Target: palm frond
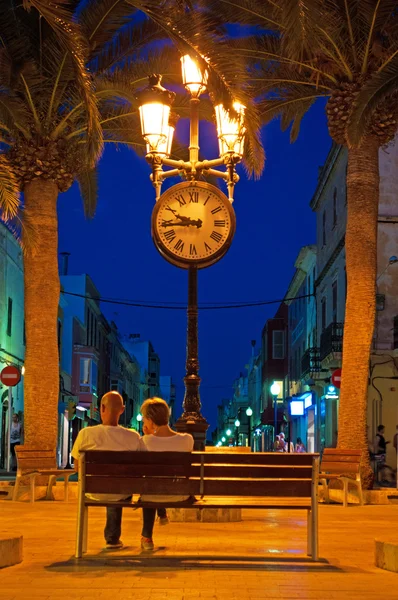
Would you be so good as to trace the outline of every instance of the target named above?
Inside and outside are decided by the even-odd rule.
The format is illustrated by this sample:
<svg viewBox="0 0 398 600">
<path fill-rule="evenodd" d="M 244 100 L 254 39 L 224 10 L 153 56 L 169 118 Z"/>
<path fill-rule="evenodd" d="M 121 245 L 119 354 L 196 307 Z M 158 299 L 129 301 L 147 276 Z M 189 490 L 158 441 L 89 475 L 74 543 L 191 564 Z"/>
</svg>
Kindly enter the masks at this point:
<svg viewBox="0 0 398 600">
<path fill-rule="evenodd" d="M 148 46 L 165 38 L 164 30 L 155 23 L 149 19 L 145 19 L 139 23 L 134 22 L 117 31 L 110 42 L 99 48 L 95 62 L 95 73 L 100 74 L 117 66 L 121 66 L 128 60 L 136 60 L 141 58 L 141 53 L 146 50 Z"/>
<path fill-rule="evenodd" d="M 87 2 L 81 3 L 82 7 L 77 13 L 78 19 L 82 26 L 85 35 L 90 45 L 90 55 L 92 59 L 101 52 L 105 44 L 109 43 L 114 35 L 118 33 L 123 26 L 129 23 L 136 11 L 123 0 L 87 0 Z"/>
<path fill-rule="evenodd" d="M 362 87 L 357 97 L 350 117 L 350 121 L 347 128 L 349 143 L 355 146 L 359 144 L 366 133 L 368 122 L 382 101 L 397 90 L 398 86 L 398 53 L 388 64 L 384 69 L 373 74 L 370 78 Z"/>
<path fill-rule="evenodd" d="M 24 0 L 27 8 L 34 7 L 45 20 L 51 28 L 55 32 L 60 43 L 69 52 L 74 68 L 76 82 L 79 86 L 86 112 L 87 124 L 87 138 L 86 155 L 89 165 L 93 166 L 102 153 L 102 134 L 99 122 L 99 115 L 97 101 L 86 65 L 88 54 L 86 42 L 79 25 L 73 19 L 68 0 L 62 0 L 56 4 L 50 4 L 45 0 Z"/>
<path fill-rule="evenodd" d="M 22 249 L 24 255 L 33 255 L 36 253 L 38 246 L 38 235 L 39 235 L 37 227 L 31 219 L 25 209 L 21 206 L 14 218 L 7 222 L 6 226 L 18 242 Z"/>
<path fill-rule="evenodd" d="M 10 164 L 7 158 L 4 154 L 0 154 L 0 214 L 3 221 L 8 222 L 17 216 L 20 205 L 20 199 L 19 186 Z"/>
<path fill-rule="evenodd" d="M 85 169 L 77 177 L 80 192 L 83 202 L 84 213 L 87 218 L 93 218 L 95 214 L 98 197 L 98 186 L 97 173 L 96 169 Z"/>
</svg>

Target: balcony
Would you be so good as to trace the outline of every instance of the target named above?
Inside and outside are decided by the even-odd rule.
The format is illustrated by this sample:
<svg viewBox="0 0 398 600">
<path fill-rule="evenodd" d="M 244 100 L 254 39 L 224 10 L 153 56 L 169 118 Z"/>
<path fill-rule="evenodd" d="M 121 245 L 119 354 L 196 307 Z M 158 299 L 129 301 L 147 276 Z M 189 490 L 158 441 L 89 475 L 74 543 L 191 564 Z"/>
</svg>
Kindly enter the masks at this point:
<svg viewBox="0 0 398 600">
<path fill-rule="evenodd" d="M 328 358 L 328 363 L 334 360 L 340 360 L 343 346 L 343 339 L 344 323 L 332 323 L 321 333 L 320 348 L 320 360 L 324 361 Z"/>
<path fill-rule="evenodd" d="M 302 357 L 301 366 L 301 378 L 303 378 L 310 374 L 320 372 L 321 368 L 320 359 L 320 348 L 314 347 L 306 350 Z"/>
</svg>

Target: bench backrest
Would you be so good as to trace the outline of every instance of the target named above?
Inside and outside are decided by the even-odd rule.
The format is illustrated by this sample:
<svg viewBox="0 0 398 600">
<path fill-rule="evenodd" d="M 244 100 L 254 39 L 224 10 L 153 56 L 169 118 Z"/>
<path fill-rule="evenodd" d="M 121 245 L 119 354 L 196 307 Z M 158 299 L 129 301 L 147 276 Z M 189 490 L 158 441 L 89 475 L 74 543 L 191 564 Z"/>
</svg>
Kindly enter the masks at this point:
<svg viewBox="0 0 398 600">
<path fill-rule="evenodd" d="M 360 467 L 362 452 L 361 450 L 347 450 L 332 448 L 326 448 L 323 452 L 321 467 L 321 472 L 333 474 L 349 474 L 358 478 L 360 477 Z"/>
<path fill-rule="evenodd" d="M 56 465 L 56 449 L 40 449 L 34 446 L 22 445 L 17 445 L 15 448 L 17 460 L 17 468 L 19 473 L 24 473 L 42 469 L 53 469 Z"/>
<path fill-rule="evenodd" d="M 191 453 L 171 452 L 131 452 L 87 451 L 80 454 L 79 477 L 86 493 L 145 494 L 179 495 L 234 496 L 272 496 L 311 497 L 313 479 L 317 477 L 319 456 L 314 454 L 266 453 L 217 453 L 195 452 Z"/>
</svg>

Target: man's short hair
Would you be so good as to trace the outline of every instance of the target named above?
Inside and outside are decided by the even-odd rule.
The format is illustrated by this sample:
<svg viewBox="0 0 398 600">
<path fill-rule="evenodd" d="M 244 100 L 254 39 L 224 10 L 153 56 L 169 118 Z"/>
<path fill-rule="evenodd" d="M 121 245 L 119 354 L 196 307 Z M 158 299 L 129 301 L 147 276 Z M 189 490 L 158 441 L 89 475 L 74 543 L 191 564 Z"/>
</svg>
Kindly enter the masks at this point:
<svg viewBox="0 0 398 600">
<path fill-rule="evenodd" d="M 141 408 L 141 412 L 143 416 L 148 419 L 152 420 L 155 425 L 160 426 L 167 425 L 169 421 L 170 415 L 170 409 L 166 402 L 162 399 L 157 397 L 153 397 L 146 400 L 143 404 Z"/>
<path fill-rule="evenodd" d="M 383 430 L 384 428 L 385 430 L 385 426 L 381 424 L 382 425 L 379 425 L 377 429 L 378 429 L 379 432 Z"/>
</svg>

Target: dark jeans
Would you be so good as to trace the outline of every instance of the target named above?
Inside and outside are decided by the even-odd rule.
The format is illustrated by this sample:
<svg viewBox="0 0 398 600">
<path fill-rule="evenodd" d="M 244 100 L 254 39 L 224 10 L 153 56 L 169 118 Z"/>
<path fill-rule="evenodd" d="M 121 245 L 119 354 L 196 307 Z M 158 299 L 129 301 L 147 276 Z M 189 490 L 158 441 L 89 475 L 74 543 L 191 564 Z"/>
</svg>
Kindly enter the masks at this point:
<svg viewBox="0 0 398 600">
<path fill-rule="evenodd" d="M 104 536 L 107 544 L 116 544 L 120 539 L 121 533 L 122 511 L 122 507 L 107 507 L 107 519 L 104 531 Z M 157 509 L 153 508 L 143 508 L 143 524 L 142 535 L 143 537 L 152 538 L 153 530 L 157 512 L 159 517 L 166 517 L 166 508 L 161 508 Z M 127 501 L 131 500 L 131 496 L 125 500 Z"/>
</svg>

